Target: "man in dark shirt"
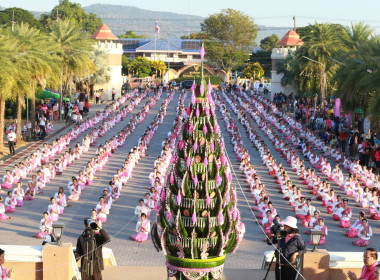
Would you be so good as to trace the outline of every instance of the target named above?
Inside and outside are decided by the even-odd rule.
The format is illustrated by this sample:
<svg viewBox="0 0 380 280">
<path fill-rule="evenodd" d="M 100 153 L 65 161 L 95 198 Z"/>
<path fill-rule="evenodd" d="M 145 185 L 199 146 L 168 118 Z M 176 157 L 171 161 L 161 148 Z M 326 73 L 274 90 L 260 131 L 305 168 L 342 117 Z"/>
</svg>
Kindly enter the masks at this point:
<svg viewBox="0 0 380 280">
<path fill-rule="evenodd" d="M 276 261 L 276 269 L 275 273 L 276 277 L 276 280 L 294 280 L 297 275 L 297 265 L 296 267 L 297 256 L 298 256 L 304 253 L 306 247 L 303 238 L 298 234 L 297 221 L 296 217 L 287 216 L 282 222 L 284 228 L 287 232 L 286 237 L 280 240 L 279 245 L 281 252 L 281 258 L 278 250 L 275 251 Z M 275 244 L 279 243 L 276 236 L 274 236 L 272 243 Z"/>
<path fill-rule="evenodd" d="M 106 232 L 102 227 L 100 223 L 91 222 L 89 225 L 85 221 L 86 228 L 82 235 L 77 239 L 76 253 L 77 259 L 81 258 L 81 275 L 83 280 L 102 280 L 101 272 L 104 268 L 103 263 L 102 246 L 110 241 L 110 238 Z"/>
</svg>

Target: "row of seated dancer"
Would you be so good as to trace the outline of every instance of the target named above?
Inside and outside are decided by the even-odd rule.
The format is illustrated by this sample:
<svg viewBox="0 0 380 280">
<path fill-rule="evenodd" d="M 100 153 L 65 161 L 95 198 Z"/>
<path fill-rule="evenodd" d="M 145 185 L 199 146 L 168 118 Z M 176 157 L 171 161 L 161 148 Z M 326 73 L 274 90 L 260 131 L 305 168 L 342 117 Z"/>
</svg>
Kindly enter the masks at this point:
<svg viewBox="0 0 380 280">
<path fill-rule="evenodd" d="M 74 160 L 78 160 L 83 153 L 88 151 L 91 142 L 87 134 L 83 140 L 83 144 L 77 143 L 76 146 L 74 155 L 71 154 L 71 149 L 66 151 L 66 155 L 61 155 L 61 159 L 56 159 L 53 166 L 50 162 L 47 168 L 46 162 L 36 161 L 36 167 L 40 167 L 36 174 L 32 174 L 32 180 L 28 181 L 26 190 L 23 189 L 21 181 L 16 177 L 17 181 L 17 187 L 12 191 L 8 191 L 6 200 L 5 202 L 4 213 L 11 213 L 15 212 L 16 207 L 23 207 L 23 200 L 34 200 L 35 195 L 42 193 L 47 184 L 57 175 L 61 175 L 64 170 L 73 163 Z M 105 143 L 104 148 L 100 144 L 97 150 L 97 157 L 92 159 L 84 169 L 83 171 L 79 171 L 78 177 L 73 177 L 72 181 L 68 188 L 70 192 L 69 200 L 77 201 L 86 184 L 91 184 L 96 170 L 102 168 L 108 161 L 108 157 L 115 148 L 122 145 L 123 140 L 123 136 L 120 132 L 117 137 L 113 137 Z M 104 121 L 102 127 L 97 130 L 97 138 L 101 137 L 123 118 L 124 114 L 120 113 L 120 114 L 113 114 Z M 9 218 L 6 216 L 0 216 L 1 221 Z M 59 213 L 56 208 L 55 211 L 49 209 L 49 212 Z M 56 220 L 57 216 L 52 216 L 52 221 Z M 23 179 L 24 175 L 22 172 L 20 179 Z M 29 173 L 25 171 L 25 177 Z M 0 212 L 3 212 L 1 208 Z"/>
<path fill-rule="evenodd" d="M 250 120 L 245 116 L 244 111 L 238 109 L 236 104 L 226 97 L 229 102 L 244 127 L 247 128 L 249 136 L 255 147 L 260 153 L 264 165 L 268 167 L 268 173 L 277 178 L 277 183 L 280 184 L 280 192 L 284 191 L 284 198 L 288 200 L 293 209 L 296 213 L 296 217 L 300 219 L 305 227 L 315 226 L 325 232 L 320 242 L 325 243 L 325 237 L 328 233 L 327 228 L 324 224 L 324 220 L 319 222 L 320 217 L 316 220 L 311 221 L 316 210 L 311 204 L 311 199 L 307 200 L 302 194 L 300 188 L 296 189 L 287 176 L 286 180 L 280 176 L 282 173 L 277 171 L 286 172 L 280 164 L 278 170 L 273 163 L 273 159 L 267 147 L 257 134 Z M 260 211 L 259 217 L 267 219 L 264 222 L 266 233 L 269 234 L 271 223 L 266 222 L 268 218 L 275 218 L 277 214 L 265 192 L 263 185 L 259 183 L 259 179 L 252 177 L 255 174 L 253 165 L 248 164 L 246 157 L 242 163 L 244 166 L 244 172 L 251 183 L 250 190 L 258 206 L 253 209 Z M 350 215 L 351 211 L 341 201 L 339 206 L 335 205 L 336 216 L 340 221 L 341 226 L 348 227 Z M 367 224 L 361 230 L 357 229 L 359 238 L 354 244 L 360 246 L 364 243 L 368 243 L 373 230 Z M 260 128 L 269 135 L 271 134 L 270 128 L 265 125 L 261 118 L 253 113 L 253 109 L 251 112 L 254 120 L 258 123 Z M 358 233 L 363 233 L 360 237 Z M 358 226 L 357 221 L 354 225 Z"/>
<path fill-rule="evenodd" d="M 102 170 L 109 161 L 109 157 L 114 153 L 116 148 L 122 147 L 129 135 L 135 131 L 138 123 L 145 119 L 151 107 L 155 105 L 156 101 L 160 96 L 162 92 L 158 92 L 155 96 L 150 99 L 140 111 L 132 117 L 129 123 L 123 130 L 118 133 L 117 144 L 114 149 L 109 149 L 110 146 L 108 140 L 103 148 L 100 144 L 97 150 L 97 160 L 94 162 L 89 162 L 85 168 L 90 176 L 84 176 L 81 169 L 77 177 L 73 176 L 67 187 L 70 193 L 67 199 L 69 201 L 78 201 L 82 193 L 85 189 L 87 185 L 93 185 L 93 180 L 99 178 L 95 176 L 96 170 Z M 116 202 L 120 196 L 122 188 L 127 182 L 132 175 L 132 171 L 140 158 L 139 150 L 135 146 L 130 152 L 122 168 L 118 170 L 109 183 L 109 186 L 103 189 L 102 194 L 97 205 L 91 211 L 91 216 L 94 222 L 101 224 L 106 223 L 112 204 Z M 59 219 L 59 216 L 63 214 L 65 207 L 72 206 L 66 202 L 66 198 L 62 186 L 57 194 L 62 193 L 57 203 L 56 197 L 52 197 L 48 210 L 44 215 L 40 222 L 40 231 L 34 237 L 43 239 L 45 235 L 51 234 L 51 224 Z M 133 107 L 139 104 L 139 102 L 134 102 Z M 140 101 L 145 97 L 139 96 Z M 141 141 L 141 145 L 144 146 L 144 141 Z M 142 152 L 144 149 L 140 149 Z"/>
</svg>

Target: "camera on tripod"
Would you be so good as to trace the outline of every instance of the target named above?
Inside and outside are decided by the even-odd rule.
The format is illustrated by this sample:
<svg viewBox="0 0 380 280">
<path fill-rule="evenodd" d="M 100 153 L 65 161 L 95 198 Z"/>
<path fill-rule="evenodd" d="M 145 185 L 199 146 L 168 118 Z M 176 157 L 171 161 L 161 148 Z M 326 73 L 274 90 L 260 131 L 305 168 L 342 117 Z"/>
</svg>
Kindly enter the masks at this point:
<svg viewBox="0 0 380 280">
<path fill-rule="evenodd" d="M 96 223 L 92 218 L 88 217 L 87 217 L 85 218 L 84 219 L 84 224 L 87 229 L 91 229 L 95 231 L 99 231 L 101 229 L 99 229 L 97 224 Z"/>
<path fill-rule="evenodd" d="M 279 223 L 277 219 L 274 219 L 273 221 L 273 225 L 270 229 L 271 233 L 272 234 L 279 240 L 286 237 L 288 233 L 288 231 L 287 229 L 283 229 L 283 225 Z"/>
</svg>

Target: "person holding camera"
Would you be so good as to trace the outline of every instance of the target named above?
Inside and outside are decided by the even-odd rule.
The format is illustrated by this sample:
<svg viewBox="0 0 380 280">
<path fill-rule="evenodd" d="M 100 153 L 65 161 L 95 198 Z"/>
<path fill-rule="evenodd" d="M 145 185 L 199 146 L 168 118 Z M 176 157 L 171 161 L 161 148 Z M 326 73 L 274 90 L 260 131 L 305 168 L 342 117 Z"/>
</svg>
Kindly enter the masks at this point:
<svg viewBox="0 0 380 280">
<path fill-rule="evenodd" d="M 276 280 L 294 280 L 297 275 L 297 256 L 303 254 L 306 247 L 303 238 L 298 234 L 297 219 L 291 216 L 288 216 L 282 221 L 283 229 L 278 225 L 273 231 L 275 231 L 272 241 L 273 244 L 278 244 L 278 250 L 275 251 L 276 261 L 276 268 L 275 270 Z M 267 243 L 270 245 L 271 243 L 268 239 Z M 281 258 L 280 255 L 279 250 L 281 253 Z"/>
<path fill-rule="evenodd" d="M 103 263 L 102 246 L 110 241 L 110 238 L 106 232 L 102 227 L 101 223 L 95 222 L 90 218 L 85 218 L 84 222 L 85 226 L 85 230 L 84 231 L 77 241 L 76 251 L 76 255 L 77 261 L 80 257 L 81 261 L 81 275 L 83 280 L 101 280 L 102 278 L 101 272 L 104 268 Z"/>
</svg>

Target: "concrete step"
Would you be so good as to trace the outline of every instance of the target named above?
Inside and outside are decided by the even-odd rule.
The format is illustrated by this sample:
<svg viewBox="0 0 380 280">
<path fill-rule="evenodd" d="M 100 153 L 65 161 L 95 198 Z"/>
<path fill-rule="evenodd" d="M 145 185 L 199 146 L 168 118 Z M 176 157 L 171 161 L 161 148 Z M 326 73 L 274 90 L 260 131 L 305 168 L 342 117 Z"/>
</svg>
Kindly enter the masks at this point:
<svg viewBox="0 0 380 280">
<path fill-rule="evenodd" d="M 118 280 L 122 279 L 145 280 L 163 280 L 167 279 L 166 267 L 155 267 L 133 266 L 118 266 L 114 267 L 106 267 L 102 274 L 104 280 Z M 225 269 L 223 275 L 223 280 L 233 280 L 237 279 L 242 280 L 260 280 L 264 278 L 266 271 L 258 269 Z M 270 271 L 268 275 L 267 280 L 275 280 L 275 276 L 274 271 Z"/>
</svg>

